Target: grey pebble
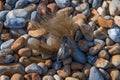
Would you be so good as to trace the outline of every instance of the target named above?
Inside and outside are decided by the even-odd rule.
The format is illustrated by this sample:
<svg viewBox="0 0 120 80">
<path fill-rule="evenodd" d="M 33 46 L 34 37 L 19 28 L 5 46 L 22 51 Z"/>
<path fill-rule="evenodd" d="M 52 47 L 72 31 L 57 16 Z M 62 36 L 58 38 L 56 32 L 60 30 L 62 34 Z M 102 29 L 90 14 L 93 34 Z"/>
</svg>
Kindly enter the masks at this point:
<svg viewBox="0 0 120 80">
<path fill-rule="evenodd" d="M 103 76 L 102 75 L 99 70 L 95 67 L 93 67 L 95 66 L 91 67 L 90 71 L 89 80 L 104 80 Z"/>
<path fill-rule="evenodd" d="M 35 21 L 37 17 L 38 13 L 37 11 L 33 11 L 31 14 L 31 20 Z"/>
<path fill-rule="evenodd" d="M 13 1 L 9 0 L 5 0 L 7 1 L 5 2 L 11 5 L 15 5 L 15 3 L 19 0 L 11 0 Z"/>
<path fill-rule="evenodd" d="M 18 0 L 15 5 L 15 9 L 18 9 L 23 8 L 28 4 L 28 0 Z"/>
<path fill-rule="evenodd" d="M 14 41 L 14 39 L 9 39 L 11 40 L 8 40 L 2 43 L 1 45 L 1 49 L 3 49 L 10 48 L 12 44 Z"/>
<path fill-rule="evenodd" d="M 89 9 L 87 9 L 81 13 L 88 17 L 92 14 L 91 13 Z"/>
<path fill-rule="evenodd" d="M 102 0 L 93 0 L 92 6 L 93 8 L 97 8 L 101 6 L 102 4 Z"/>
<path fill-rule="evenodd" d="M 115 28 L 109 29 L 108 32 L 109 37 L 115 42 L 120 42 L 120 29 L 116 27 Z"/>
<path fill-rule="evenodd" d="M 25 68 L 25 70 L 27 73 L 34 72 L 35 72 L 41 75 L 42 73 L 42 69 L 35 63 L 33 63 L 29 65 Z"/>
<path fill-rule="evenodd" d="M 70 6 L 70 0 L 55 0 L 55 1 L 60 8 L 64 8 Z"/>
<path fill-rule="evenodd" d="M 63 65 L 59 62 L 53 62 L 52 67 L 53 69 L 57 70 L 61 68 L 62 66 Z"/>
<path fill-rule="evenodd" d="M 43 74 L 45 74 L 48 70 L 48 68 L 45 63 L 41 62 L 37 64 L 39 65 L 37 66 L 40 66 L 42 70 Z"/>
<path fill-rule="evenodd" d="M 9 10 L 2 10 L 4 11 L 0 11 L 0 21 L 4 22 L 6 19 L 6 15 L 8 14 Z"/>
<path fill-rule="evenodd" d="M 39 3 L 40 0 L 27 0 L 31 3 Z"/>
<path fill-rule="evenodd" d="M 4 24 L 6 28 L 14 28 L 12 29 L 17 28 L 21 28 L 25 27 L 26 23 L 26 20 L 23 18 L 13 18 L 6 20 L 4 23 Z"/>
<path fill-rule="evenodd" d="M 6 55 L 6 57 L 4 61 L 4 64 L 8 64 L 14 61 L 12 60 L 15 60 L 15 57 L 11 55 Z"/>
</svg>

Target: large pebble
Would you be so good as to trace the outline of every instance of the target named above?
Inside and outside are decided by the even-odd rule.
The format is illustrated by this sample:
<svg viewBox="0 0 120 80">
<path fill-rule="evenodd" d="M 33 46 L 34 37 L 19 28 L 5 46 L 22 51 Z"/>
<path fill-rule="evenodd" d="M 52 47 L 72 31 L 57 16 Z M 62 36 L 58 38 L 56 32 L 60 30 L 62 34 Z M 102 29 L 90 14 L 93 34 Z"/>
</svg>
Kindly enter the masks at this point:
<svg viewBox="0 0 120 80">
<path fill-rule="evenodd" d="M 17 63 L 13 64 L 5 65 L 0 65 L 0 75 L 3 74 L 7 75 L 11 75 L 15 73 L 19 73 L 24 74 L 25 72 L 24 73 L 24 68 L 21 64 Z"/>
<path fill-rule="evenodd" d="M 109 37 L 115 42 L 120 42 L 120 29 L 116 27 L 115 28 L 109 29 L 108 32 Z"/>
<path fill-rule="evenodd" d="M 70 0 L 55 0 L 55 1 L 60 8 L 64 8 L 70 6 Z"/>
<path fill-rule="evenodd" d="M 20 37 L 16 40 L 15 41 L 11 46 L 11 49 L 15 51 L 20 49 L 21 48 L 25 46 L 26 42 L 26 41 L 24 37 Z"/>
<path fill-rule="evenodd" d="M 28 3 L 28 0 L 18 0 L 15 5 L 15 8 L 18 9 L 25 7 Z"/>
<path fill-rule="evenodd" d="M 109 5 L 109 9 L 110 15 L 115 16 L 113 15 L 120 14 L 119 11 L 120 11 L 119 6 L 120 8 L 120 0 L 112 0 Z M 119 9 L 119 10 L 118 11 L 118 9 Z"/>
<path fill-rule="evenodd" d="M 95 67 L 93 66 L 90 70 L 89 80 L 104 80 L 103 76 L 102 75 L 99 70 Z"/>
<path fill-rule="evenodd" d="M 45 76 L 41 79 L 44 80 L 54 80 L 54 78 L 52 76 L 48 75 Z"/>
<path fill-rule="evenodd" d="M 110 74 L 111 78 L 111 80 L 120 80 L 120 71 L 116 69 L 112 69 L 114 70 L 111 70 Z"/>
<path fill-rule="evenodd" d="M 25 26 L 26 24 L 26 22 L 24 18 L 12 18 L 7 20 L 6 20 L 4 24 L 6 26 L 4 27 L 11 28 L 21 28 Z"/>
<path fill-rule="evenodd" d="M 42 73 L 42 69 L 35 63 L 33 63 L 29 65 L 25 68 L 25 71 L 28 73 L 32 73 L 33 72 L 37 73 L 41 75 Z"/>
<path fill-rule="evenodd" d="M 20 73 L 15 73 L 11 78 L 11 80 L 24 80 L 24 79 L 23 75 L 19 74 Z"/>
<path fill-rule="evenodd" d="M 27 10 L 23 9 L 17 9 L 9 11 L 7 15 L 6 14 L 6 19 L 15 18 L 21 18 L 28 19 L 30 16 L 30 14 Z"/>
<path fill-rule="evenodd" d="M 40 78 L 39 74 L 35 73 L 29 73 L 25 75 L 24 76 L 25 80 L 41 80 L 41 76 Z"/>
<path fill-rule="evenodd" d="M 2 43 L 1 45 L 1 49 L 3 49 L 10 48 L 12 44 L 14 41 L 14 39 L 9 39 L 11 40 L 8 40 Z"/>
<path fill-rule="evenodd" d="M 79 50 L 78 45 L 74 42 L 73 44 L 74 52 L 72 56 L 72 58 L 76 61 L 84 64 L 85 62 L 86 64 L 87 59 L 86 55 L 82 52 Z"/>
<path fill-rule="evenodd" d="M 112 56 L 112 63 L 116 68 L 120 69 L 120 55 L 116 55 Z"/>
</svg>

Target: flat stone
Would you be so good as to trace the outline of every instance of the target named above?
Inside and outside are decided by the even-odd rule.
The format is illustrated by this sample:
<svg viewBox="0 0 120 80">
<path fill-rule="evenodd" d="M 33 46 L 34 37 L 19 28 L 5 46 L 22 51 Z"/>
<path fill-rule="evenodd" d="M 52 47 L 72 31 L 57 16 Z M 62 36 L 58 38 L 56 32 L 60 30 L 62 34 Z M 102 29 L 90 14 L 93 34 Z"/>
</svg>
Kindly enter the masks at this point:
<svg viewBox="0 0 120 80">
<path fill-rule="evenodd" d="M 15 51 L 20 49 L 21 48 L 25 46 L 26 42 L 26 41 L 24 37 L 20 37 L 16 40 L 15 41 L 11 46 L 11 49 Z"/>
<path fill-rule="evenodd" d="M 35 63 L 33 63 L 29 65 L 25 68 L 25 71 L 28 73 L 32 73 L 33 72 L 37 73 L 41 75 L 42 73 L 42 69 Z"/>
<path fill-rule="evenodd" d="M 14 41 L 14 39 L 9 39 L 11 40 L 8 40 L 2 43 L 1 45 L 1 49 L 5 49 L 10 48 L 12 44 Z"/>
<path fill-rule="evenodd" d="M 116 27 L 114 28 L 112 28 L 108 30 L 108 34 L 111 39 L 115 42 L 120 42 L 120 29 Z"/>
<path fill-rule="evenodd" d="M 25 19 L 23 18 L 13 18 L 6 20 L 4 23 L 5 27 L 8 28 L 21 28 L 25 27 L 26 23 Z"/>
<path fill-rule="evenodd" d="M 95 67 L 93 66 L 90 70 L 89 80 L 104 80 L 103 76 L 102 75 L 99 70 Z"/>
</svg>

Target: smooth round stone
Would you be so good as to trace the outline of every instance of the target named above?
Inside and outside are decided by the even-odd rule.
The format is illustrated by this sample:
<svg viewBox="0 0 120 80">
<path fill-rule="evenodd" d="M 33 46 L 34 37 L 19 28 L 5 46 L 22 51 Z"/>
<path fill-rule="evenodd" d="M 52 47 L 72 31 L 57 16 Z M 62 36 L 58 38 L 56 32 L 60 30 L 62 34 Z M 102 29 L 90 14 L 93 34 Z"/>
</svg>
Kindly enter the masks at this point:
<svg viewBox="0 0 120 80">
<path fill-rule="evenodd" d="M 11 0 L 13 1 L 9 0 L 5 0 L 7 1 L 5 2 L 11 5 L 15 5 L 15 3 L 19 0 Z"/>
<path fill-rule="evenodd" d="M 73 45 L 74 52 L 72 56 L 73 60 L 74 60 L 81 63 L 85 64 L 87 60 L 85 53 L 81 52 L 78 47 L 77 43 L 74 42 Z"/>
<path fill-rule="evenodd" d="M 15 5 L 16 10 L 17 9 L 25 7 L 28 3 L 28 0 L 18 0 Z"/>
<path fill-rule="evenodd" d="M 82 34 L 80 30 L 77 30 L 75 34 L 75 41 L 77 42 L 82 38 Z"/>
<path fill-rule="evenodd" d="M 95 67 L 93 66 L 90 70 L 89 80 L 104 80 L 103 76 L 102 75 L 99 70 Z"/>
<path fill-rule="evenodd" d="M 81 13 L 88 17 L 92 14 L 91 13 L 89 9 L 87 9 Z"/>
<path fill-rule="evenodd" d="M 53 76 L 55 80 L 62 80 L 62 78 L 58 75 L 56 74 Z"/>
<path fill-rule="evenodd" d="M 103 40 L 99 39 L 94 39 L 94 43 L 95 45 L 100 44 L 101 44 L 102 48 L 105 44 L 105 42 Z"/>
<path fill-rule="evenodd" d="M 40 0 L 27 0 L 31 3 L 39 3 Z"/>
<path fill-rule="evenodd" d="M 38 62 L 38 67 L 39 65 L 42 69 L 42 72 L 45 73 L 48 71 L 48 68 L 45 63 L 41 62 L 39 64 Z"/>
<path fill-rule="evenodd" d="M 37 17 L 38 13 L 37 11 L 33 11 L 31 14 L 31 20 L 35 21 Z"/>
<path fill-rule="evenodd" d="M 11 80 L 24 80 L 24 78 L 22 74 L 15 73 L 11 78 Z"/>
<path fill-rule="evenodd" d="M 55 0 L 55 1 L 60 8 L 64 8 L 70 6 L 70 0 Z"/>
<path fill-rule="evenodd" d="M 85 11 L 85 10 L 89 9 L 89 4 L 87 3 L 81 3 L 83 4 L 79 4 L 75 9 L 76 11 L 81 12 Z"/>
<path fill-rule="evenodd" d="M 20 49 L 19 49 L 18 53 L 20 56 L 24 56 L 29 57 L 31 56 L 32 52 L 30 48 L 22 48 Z"/>
<path fill-rule="evenodd" d="M 10 48 L 12 44 L 14 41 L 14 39 L 9 39 L 11 40 L 8 40 L 2 43 L 1 45 L 1 49 L 3 49 Z"/>
<path fill-rule="evenodd" d="M 5 11 L 0 11 L 0 21 L 3 21 L 4 22 L 6 18 L 7 13 L 8 15 L 9 10 L 3 10 Z"/>
<path fill-rule="evenodd" d="M 120 42 L 120 29 L 116 27 L 116 28 L 109 29 L 108 32 L 109 37 L 115 42 Z"/>
<path fill-rule="evenodd" d="M 4 61 L 5 64 L 8 64 L 11 63 L 14 59 L 15 61 L 15 57 L 11 55 L 6 55 L 6 59 Z"/>
<path fill-rule="evenodd" d="M 48 75 L 45 76 L 44 75 L 42 80 L 54 80 L 54 78 L 52 76 Z"/>
<path fill-rule="evenodd" d="M 6 19 L 15 18 L 20 18 L 29 19 L 30 15 L 30 12 L 26 11 L 28 10 L 22 9 L 15 9 L 10 11 L 9 11 L 7 15 L 6 14 Z"/>
<path fill-rule="evenodd" d="M 0 80 L 10 80 L 8 76 L 4 75 L 1 75 Z"/>
<path fill-rule="evenodd" d="M 37 73 L 41 75 L 42 73 L 42 69 L 35 63 L 33 63 L 29 65 L 25 68 L 25 71 L 28 73 L 34 72 Z"/>
<path fill-rule="evenodd" d="M 6 26 L 4 27 L 11 28 L 23 28 L 26 24 L 26 20 L 23 18 L 13 18 L 6 20 L 4 24 Z"/>
<path fill-rule="evenodd" d="M 102 3 L 102 0 L 93 0 L 92 7 L 95 8 L 100 7 Z"/>
<path fill-rule="evenodd" d="M 57 70 L 61 68 L 62 66 L 63 65 L 59 62 L 53 62 L 52 67 L 53 69 Z"/>
</svg>

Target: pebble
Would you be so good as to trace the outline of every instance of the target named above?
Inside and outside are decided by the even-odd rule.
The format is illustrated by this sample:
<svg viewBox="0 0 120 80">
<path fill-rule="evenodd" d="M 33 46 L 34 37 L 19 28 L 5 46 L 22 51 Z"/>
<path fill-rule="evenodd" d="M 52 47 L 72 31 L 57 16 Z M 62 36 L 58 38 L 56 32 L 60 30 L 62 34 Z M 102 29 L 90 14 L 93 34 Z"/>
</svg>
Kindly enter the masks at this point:
<svg viewBox="0 0 120 80">
<path fill-rule="evenodd" d="M 35 56 L 35 57 L 32 56 L 29 58 L 32 62 L 33 63 L 45 62 L 46 61 L 39 56 Z"/>
<path fill-rule="evenodd" d="M 24 80 L 24 79 L 23 75 L 16 73 L 11 77 L 11 80 Z"/>
<path fill-rule="evenodd" d="M 52 60 L 50 59 L 46 60 L 45 59 L 45 64 L 48 68 L 51 67 L 52 63 Z"/>
<path fill-rule="evenodd" d="M 72 75 L 72 77 L 76 78 L 80 80 L 87 80 L 85 78 L 85 74 L 81 72 L 76 71 L 78 72 L 74 72 Z"/>
<path fill-rule="evenodd" d="M 18 73 L 25 74 L 24 69 L 24 68 L 21 64 L 17 63 L 14 63 L 14 64 L 0 65 L 0 75 L 3 75 L 1 74 L 6 75 L 13 75 L 14 73 Z"/>
<path fill-rule="evenodd" d="M 71 0 L 71 5 L 74 9 L 80 2 L 79 0 Z"/>
<path fill-rule="evenodd" d="M 110 57 L 107 51 L 105 50 L 101 50 L 98 54 L 99 59 L 100 58 L 103 58 L 107 60 L 111 59 L 110 58 Z"/>
<path fill-rule="evenodd" d="M 19 37 L 18 39 L 14 41 L 15 42 L 11 45 L 11 49 L 15 51 L 20 49 L 21 48 L 25 46 L 26 42 L 25 38 L 23 37 Z"/>
<path fill-rule="evenodd" d="M 25 75 L 24 76 L 25 80 L 41 80 L 41 76 L 40 78 L 39 74 L 35 73 L 29 73 Z"/>
<path fill-rule="evenodd" d="M 4 5 L 4 9 L 7 10 L 12 10 L 12 6 L 10 4 L 6 3 Z"/>
<path fill-rule="evenodd" d="M 62 78 L 58 75 L 56 74 L 53 76 L 55 80 L 62 80 Z"/>
<path fill-rule="evenodd" d="M 114 28 L 112 28 L 108 30 L 108 34 L 111 39 L 115 42 L 120 42 L 120 36 L 119 38 L 120 30 L 120 29 L 116 27 Z"/>
<path fill-rule="evenodd" d="M 44 76 L 42 80 L 53 80 L 55 79 L 51 76 L 49 75 L 45 75 L 47 76 Z"/>
<path fill-rule="evenodd" d="M 81 4 L 80 4 L 77 6 L 75 8 L 76 11 L 81 12 L 85 11 L 85 10 L 89 9 L 89 4 L 87 3 L 83 3 Z"/>
<path fill-rule="evenodd" d="M 12 39 L 12 35 L 9 33 L 3 33 L 5 34 L 1 34 L 1 40 L 6 41 L 10 39 Z"/>
<path fill-rule="evenodd" d="M 15 40 L 13 39 L 9 39 L 11 40 L 8 40 L 2 43 L 1 45 L 1 49 L 5 49 L 10 48 L 12 44 Z"/>
<path fill-rule="evenodd" d="M 0 11 L 4 10 L 4 5 L 3 1 L 0 0 Z"/>
<path fill-rule="evenodd" d="M 64 8 L 70 6 L 70 0 L 55 0 L 56 3 L 60 8 Z"/>
<path fill-rule="evenodd" d="M 88 78 L 89 77 L 91 65 L 90 64 L 86 64 L 83 70 L 83 72 L 86 78 L 87 77 Z"/>
<path fill-rule="evenodd" d="M 9 48 L 5 49 L 0 50 L 0 57 L 7 55 L 8 55 L 11 54 L 9 55 L 13 54 L 13 51 Z"/>
<path fill-rule="evenodd" d="M 95 8 L 99 8 L 97 7 L 101 6 L 102 2 L 102 0 L 93 0 L 92 7 Z"/>
<path fill-rule="evenodd" d="M 49 11 L 53 14 L 57 12 L 58 8 L 57 4 L 55 3 L 51 3 L 46 6 L 51 10 Z"/>
<path fill-rule="evenodd" d="M 87 60 L 87 58 L 85 54 L 79 50 L 78 46 L 74 41 L 73 45 L 74 53 L 72 56 L 73 60 L 74 60 L 81 63 L 85 64 Z"/>
<path fill-rule="evenodd" d="M 18 9 L 23 8 L 28 4 L 28 0 L 18 0 L 15 5 L 15 9 Z"/>
<path fill-rule="evenodd" d="M 97 10 L 99 14 L 99 15 L 104 16 L 106 15 L 106 11 L 105 8 L 101 7 L 100 6 Z"/>
<path fill-rule="evenodd" d="M 110 63 L 109 61 L 102 58 L 98 58 L 94 64 L 95 67 L 101 68 L 105 69 L 109 67 Z"/>
<path fill-rule="evenodd" d="M 4 23 L 5 27 L 10 28 L 21 28 L 25 27 L 26 23 L 25 19 L 23 18 L 13 18 L 6 20 Z"/>
<path fill-rule="evenodd" d="M 31 14 L 31 18 L 29 18 L 33 21 L 35 21 L 38 16 L 37 17 L 38 13 L 37 11 L 33 11 Z"/>
<path fill-rule="evenodd" d="M 4 75 L 1 75 L 0 80 L 10 80 L 8 76 Z"/>
<path fill-rule="evenodd" d="M 15 3 L 19 0 L 12 0 L 14 1 L 8 0 L 6 0 L 6 4 L 7 3 L 11 5 L 15 5 Z"/>
<path fill-rule="evenodd" d="M 55 75 L 56 71 L 55 69 L 49 69 L 47 73 L 49 75 L 53 75 L 51 76 Z"/>
<path fill-rule="evenodd" d="M 112 69 L 114 70 L 111 70 L 110 74 L 111 78 L 111 80 L 119 80 L 120 78 L 119 74 L 120 76 L 120 71 L 116 69 Z"/>
<path fill-rule="evenodd" d="M 2 10 L 4 11 L 0 11 L 0 21 L 4 22 L 6 19 L 6 15 L 8 14 L 9 10 Z"/>
<path fill-rule="evenodd" d="M 75 34 L 75 41 L 77 42 L 82 38 L 82 34 L 80 30 L 77 30 Z"/>
<path fill-rule="evenodd" d="M 110 51 L 108 51 L 110 55 L 112 55 L 119 54 L 120 52 L 120 46 L 115 46 L 112 48 L 108 50 Z"/>
<path fill-rule="evenodd" d="M 120 16 L 115 16 L 114 19 L 115 24 L 119 26 L 120 26 Z"/>
<path fill-rule="evenodd" d="M 100 16 L 99 18 L 98 16 L 98 25 L 101 27 L 108 28 L 112 28 L 113 22 L 114 21 L 110 19 L 108 20 Z"/>
<path fill-rule="evenodd" d="M 41 62 L 37 64 L 39 65 L 37 66 L 40 66 L 42 70 L 43 74 L 45 74 L 48 70 L 48 68 L 45 63 Z"/>
<path fill-rule="evenodd" d="M 57 70 L 57 73 L 60 77 L 65 78 L 70 76 L 71 74 L 71 70 L 69 65 L 66 65 L 62 68 L 64 69 Z"/>
<path fill-rule="evenodd" d="M 68 58 L 63 61 L 63 65 L 68 65 L 72 63 L 72 58 L 70 58 L 72 57 Z"/>
<path fill-rule="evenodd" d="M 24 56 L 29 57 L 31 56 L 32 52 L 30 48 L 22 48 L 20 49 L 19 49 L 18 53 L 20 56 Z"/>
<path fill-rule="evenodd" d="M 36 4 L 30 4 L 28 5 L 24 8 L 24 9 L 29 12 L 35 11 L 37 7 Z M 31 12 L 31 14 L 32 14 L 32 13 Z"/>
<path fill-rule="evenodd" d="M 110 15 L 114 16 L 119 14 L 119 7 L 120 1 L 118 0 L 112 0 L 109 5 L 109 11 Z"/>
<path fill-rule="evenodd" d="M 71 65 L 71 69 L 74 70 L 82 70 L 84 66 L 84 65 L 76 62 L 72 62 Z"/>
<path fill-rule="evenodd" d="M 57 70 L 61 68 L 62 66 L 63 65 L 59 62 L 53 62 L 52 67 L 53 69 Z"/>
<path fill-rule="evenodd" d="M 87 58 L 88 63 L 92 65 L 94 64 L 97 59 L 97 56 L 88 55 Z"/>
<path fill-rule="evenodd" d="M 40 67 L 35 63 L 33 63 L 29 65 L 25 68 L 25 71 L 28 73 L 34 72 L 37 73 L 41 75 L 42 74 L 42 70 L 41 67 Z"/>
<path fill-rule="evenodd" d="M 27 18 L 28 20 L 30 16 L 30 12 L 26 11 L 28 10 L 22 9 L 17 9 L 9 11 L 7 15 L 6 14 L 6 18 L 7 20 L 13 18 L 24 18 L 26 20 Z"/>
<path fill-rule="evenodd" d="M 90 49 L 89 48 L 87 41 L 81 40 L 79 40 L 78 44 L 81 51 L 86 52 Z"/>
<path fill-rule="evenodd" d="M 89 9 L 87 9 L 81 13 L 88 17 L 92 14 L 91 13 Z"/>
<path fill-rule="evenodd" d="M 66 77 L 65 80 L 79 80 L 79 79 L 71 77 Z"/>
<path fill-rule="evenodd" d="M 104 80 L 103 76 L 102 75 L 99 70 L 95 67 L 93 67 L 95 66 L 91 67 L 90 71 L 89 80 Z"/>
<path fill-rule="evenodd" d="M 112 55 L 112 59 L 111 62 L 116 68 L 120 69 L 120 55 L 114 55 L 113 57 Z"/>
<path fill-rule="evenodd" d="M 114 43 L 114 41 L 109 38 L 106 38 L 106 42 L 105 40 L 107 46 L 112 46 Z"/>
<path fill-rule="evenodd" d="M 90 17 L 90 20 L 97 20 L 99 16 L 99 14 L 96 9 L 92 9 Z"/>
<path fill-rule="evenodd" d="M 108 72 L 103 69 L 100 68 L 99 70 L 102 74 L 105 80 L 109 80 L 110 78 L 110 76 Z"/>
</svg>

